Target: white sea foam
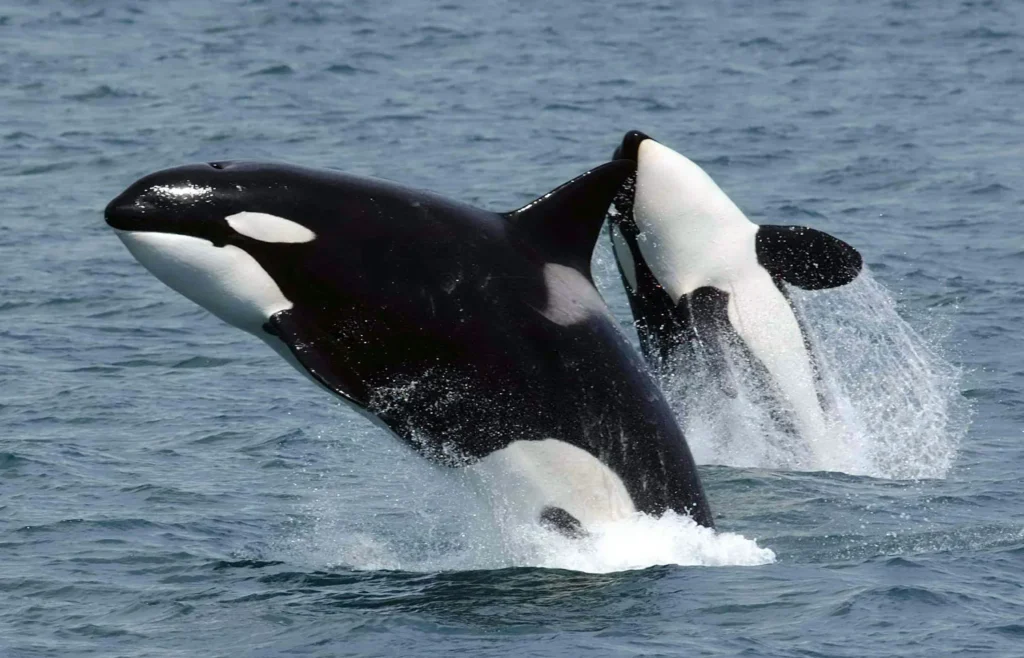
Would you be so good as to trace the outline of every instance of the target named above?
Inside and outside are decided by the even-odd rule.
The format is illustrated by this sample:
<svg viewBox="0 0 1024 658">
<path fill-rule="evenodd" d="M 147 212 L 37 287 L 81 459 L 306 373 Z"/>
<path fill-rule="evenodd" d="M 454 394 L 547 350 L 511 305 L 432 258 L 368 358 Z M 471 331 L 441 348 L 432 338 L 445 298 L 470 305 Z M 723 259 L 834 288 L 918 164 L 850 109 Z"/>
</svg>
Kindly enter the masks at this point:
<svg viewBox="0 0 1024 658">
<path fill-rule="evenodd" d="M 600 573 L 644 568 L 649 566 L 671 564 L 687 566 L 754 566 L 775 562 L 775 554 L 771 549 L 759 547 L 755 541 L 734 533 L 716 531 L 699 526 L 689 518 L 670 513 L 658 518 L 638 514 L 629 519 L 595 525 L 587 537 L 578 540 L 570 539 L 536 526 L 521 527 L 513 545 L 519 564 Z"/>
<path fill-rule="evenodd" d="M 775 553 L 738 534 L 713 530 L 696 525 L 690 518 L 669 513 L 657 519 L 640 513 L 628 519 L 593 525 L 585 538 L 572 539 L 534 523 L 510 526 L 484 512 L 472 514 L 410 514 L 400 529 L 363 520 L 355 525 L 338 508 L 319 504 L 319 512 L 308 529 L 293 536 L 285 550 L 288 559 L 316 568 L 351 568 L 361 570 L 395 570 L 421 572 L 537 567 L 603 573 L 646 568 L 657 565 L 708 566 L 756 566 L 775 562 Z"/>
</svg>

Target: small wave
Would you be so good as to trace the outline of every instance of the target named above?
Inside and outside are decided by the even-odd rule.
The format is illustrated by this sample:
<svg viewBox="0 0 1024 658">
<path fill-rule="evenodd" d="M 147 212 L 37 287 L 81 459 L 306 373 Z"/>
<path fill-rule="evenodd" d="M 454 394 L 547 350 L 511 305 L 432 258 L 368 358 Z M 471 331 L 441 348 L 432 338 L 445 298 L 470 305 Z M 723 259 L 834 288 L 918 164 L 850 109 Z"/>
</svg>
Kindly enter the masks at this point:
<svg viewBox="0 0 1024 658">
<path fill-rule="evenodd" d="M 792 204 L 783 204 L 779 209 L 779 216 L 784 216 L 793 218 L 798 217 L 807 217 L 819 219 L 824 218 L 824 215 L 812 209 Z"/>
<path fill-rule="evenodd" d="M 163 367 L 167 365 L 163 362 L 158 360 L 145 358 L 136 358 L 113 362 L 111 365 L 121 368 L 136 367 Z"/>
<path fill-rule="evenodd" d="M 214 444 L 224 442 L 240 441 L 248 437 L 244 432 L 225 430 L 202 436 L 190 442 L 194 445 L 201 445 Z"/>
<path fill-rule="evenodd" d="M 177 369 L 209 368 L 222 366 L 234 362 L 231 359 L 198 356 L 194 356 L 174 364 L 170 367 Z"/>
<path fill-rule="evenodd" d="M 912 530 L 894 529 L 882 535 L 854 533 L 829 534 L 819 536 L 797 535 L 772 537 L 772 541 L 785 560 L 799 554 L 801 561 L 823 563 L 847 562 L 856 563 L 875 562 L 894 569 L 919 567 L 927 557 L 943 554 L 959 554 L 985 552 L 1010 554 L 1017 558 L 1023 551 L 1024 531 L 1020 526 L 1004 524 L 985 524 L 932 530 Z M 910 523 L 910 519 L 903 519 L 901 523 Z"/>
<path fill-rule="evenodd" d="M 991 40 L 996 40 L 1000 39 L 1013 38 L 1017 36 L 1015 32 L 996 30 L 985 26 L 981 26 L 963 32 L 961 36 L 966 39 Z"/>
<path fill-rule="evenodd" d="M 26 525 L 17 529 L 18 533 L 33 534 L 55 532 L 64 532 L 73 527 L 90 530 L 117 531 L 148 529 L 160 529 L 166 527 L 162 524 L 139 518 L 122 518 L 90 520 L 92 519 L 71 518 L 38 525 Z"/>
<path fill-rule="evenodd" d="M 76 163 L 72 161 L 55 161 L 51 162 L 31 164 L 16 171 L 14 175 L 19 175 L 30 176 L 51 173 L 68 170 L 75 167 Z"/>
<path fill-rule="evenodd" d="M 345 75 L 355 75 L 364 72 L 364 69 L 362 69 L 345 64 L 333 64 L 327 67 L 326 71 L 330 73 Z"/>
<path fill-rule="evenodd" d="M 785 50 L 784 46 L 778 42 L 768 37 L 759 37 L 742 41 L 738 45 L 742 48 L 768 48 L 776 50 Z"/>
<path fill-rule="evenodd" d="M 552 102 L 554 103 L 549 103 L 543 107 L 543 111 L 557 111 L 580 112 L 586 111 L 587 107 L 581 104 L 562 102 Z"/>
<path fill-rule="evenodd" d="M 789 67 L 800 68 L 814 68 L 832 71 L 840 69 L 844 67 L 847 60 L 845 56 L 835 53 L 827 53 L 819 57 L 803 57 L 795 59 L 787 64 Z"/>
<path fill-rule="evenodd" d="M 110 625 L 88 624 L 84 624 L 68 628 L 66 632 L 70 635 L 98 639 L 125 638 L 148 639 L 145 635 L 114 626 Z"/>
<path fill-rule="evenodd" d="M 214 570 L 220 570 L 244 568 L 253 569 L 262 569 L 277 566 L 284 564 L 282 561 L 269 560 L 263 560 L 248 558 L 247 559 L 229 560 L 219 560 L 211 564 Z"/>
<path fill-rule="evenodd" d="M 1024 638 L 1024 624 L 1018 623 L 1013 623 L 1004 625 L 991 627 L 990 630 L 998 633 L 1015 637 Z"/>
<path fill-rule="evenodd" d="M 45 300 L 37 305 L 44 307 L 49 306 L 58 306 L 79 303 L 85 301 L 86 297 L 78 297 L 56 296 Z"/>
<path fill-rule="evenodd" d="M 16 469 L 21 466 L 34 461 L 10 452 L 0 452 L 0 470 Z"/>
<path fill-rule="evenodd" d="M 927 606 L 941 607 L 952 603 L 957 597 L 928 587 L 899 585 L 892 585 L 873 588 L 853 594 L 850 598 L 849 603 L 854 606 L 858 605 L 877 606 L 915 604 Z"/>
<path fill-rule="evenodd" d="M 82 101 L 87 101 L 122 98 L 138 98 L 139 94 L 115 88 L 105 84 L 101 84 L 82 92 L 70 94 L 64 96 L 67 100 Z"/>
<path fill-rule="evenodd" d="M 280 75 L 292 75 L 295 71 L 291 66 L 284 64 L 279 64 L 266 67 L 249 74 L 251 76 L 260 76 L 269 75 L 273 76 Z"/>
<path fill-rule="evenodd" d="M 969 190 L 969 193 L 973 195 L 995 195 L 1012 190 L 1008 187 L 999 183 L 992 183 L 990 184 Z"/>
</svg>

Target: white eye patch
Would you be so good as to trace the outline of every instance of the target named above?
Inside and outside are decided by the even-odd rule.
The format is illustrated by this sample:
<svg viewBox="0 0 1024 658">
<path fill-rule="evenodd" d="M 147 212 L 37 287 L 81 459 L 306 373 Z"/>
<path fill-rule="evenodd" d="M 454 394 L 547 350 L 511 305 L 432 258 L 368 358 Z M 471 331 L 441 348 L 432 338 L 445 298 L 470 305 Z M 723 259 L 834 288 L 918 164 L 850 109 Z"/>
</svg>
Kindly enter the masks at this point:
<svg viewBox="0 0 1024 658">
<path fill-rule="evenodd" d="M 302 225 L 287 219 L 270 214 L 255 212 L 242 212 L 226 217 L 226 221 L 233 230 L 240 234 L 259 241 L 274 243 L 303 243 L 312 241 L 316 238 L 316 234 Z"/>
</svg>

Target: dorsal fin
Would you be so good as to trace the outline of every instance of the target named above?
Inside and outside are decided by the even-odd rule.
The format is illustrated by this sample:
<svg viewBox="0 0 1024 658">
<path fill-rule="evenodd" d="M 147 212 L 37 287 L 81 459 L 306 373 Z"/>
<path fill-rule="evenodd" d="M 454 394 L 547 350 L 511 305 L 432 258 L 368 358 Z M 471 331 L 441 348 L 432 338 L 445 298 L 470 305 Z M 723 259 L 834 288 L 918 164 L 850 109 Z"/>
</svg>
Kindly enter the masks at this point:
<svg viewBox="0 0 1024 658">
<path fill-rule="evenodd" d="M 616 160 L 597 167 L 579 176 L 517 210 L 506 214 L 507 219 L 521 230 L 526 239 L 554 262 L 574 268 L 589 278 L 591 257 L 607 212 L 613 198 L 627 177 L 635 172 L 636 163 L 628 160 Z"/>
</svg>

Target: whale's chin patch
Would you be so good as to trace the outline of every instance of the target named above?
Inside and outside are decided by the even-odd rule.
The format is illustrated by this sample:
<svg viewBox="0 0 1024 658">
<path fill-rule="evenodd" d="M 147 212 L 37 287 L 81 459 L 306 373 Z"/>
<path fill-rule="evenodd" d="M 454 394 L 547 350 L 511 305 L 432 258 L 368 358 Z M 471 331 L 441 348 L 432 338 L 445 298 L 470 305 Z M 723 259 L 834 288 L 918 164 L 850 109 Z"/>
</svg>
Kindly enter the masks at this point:
<svg viewBox="0 0 1024 658">
<path fill-rule="evenodd" d="M 286 298 L 274 280 L 256 259 L 242 249 L 232 245 L 217 247 L 207 240 L 180 234 L 116 230 L 117 234 L 133 256 L 162 282 L 231 325 L 253 333 L 260 334 L 262 326 L 274 313 L 292 308 L 292 302 Z"/>
</svg>

